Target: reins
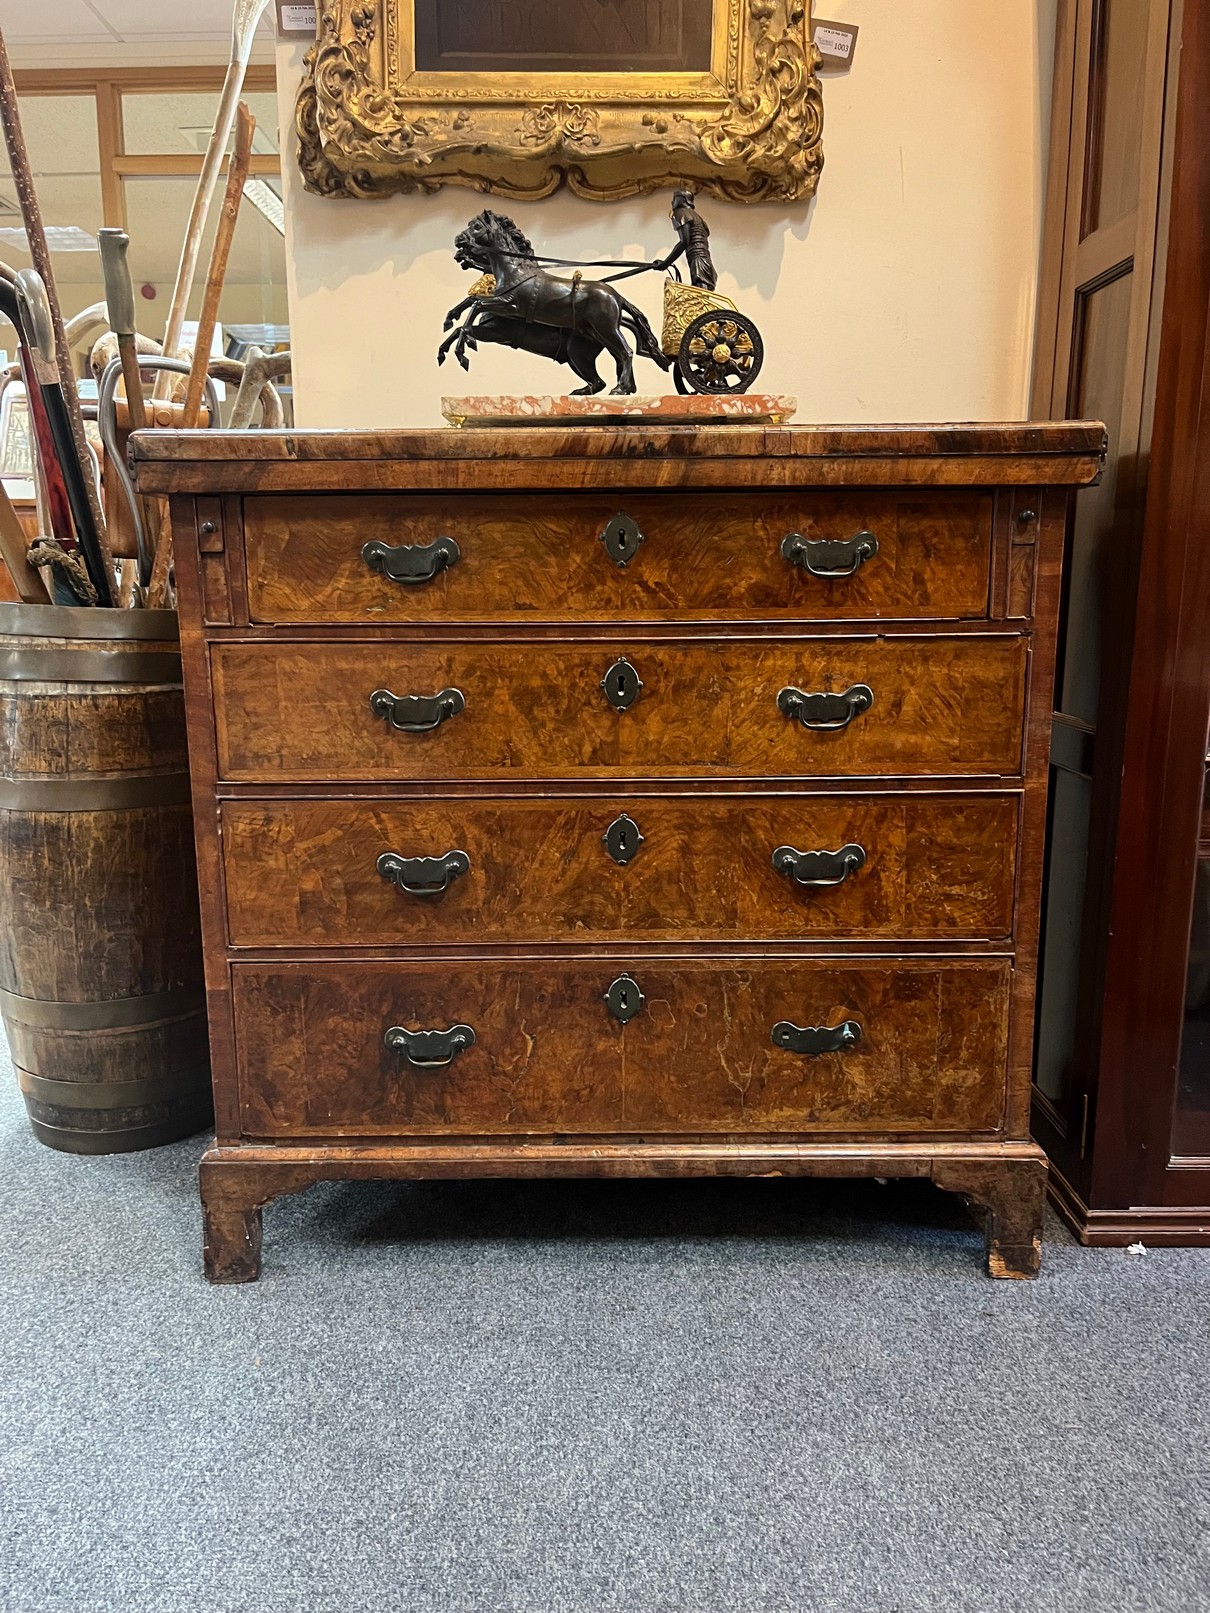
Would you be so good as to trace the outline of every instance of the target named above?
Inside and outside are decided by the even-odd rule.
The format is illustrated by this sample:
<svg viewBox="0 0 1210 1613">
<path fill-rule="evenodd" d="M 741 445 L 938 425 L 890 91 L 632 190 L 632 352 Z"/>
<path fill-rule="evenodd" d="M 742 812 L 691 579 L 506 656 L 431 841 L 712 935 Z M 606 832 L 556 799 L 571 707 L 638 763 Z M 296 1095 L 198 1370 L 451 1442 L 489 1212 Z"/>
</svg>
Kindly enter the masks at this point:
<svg viewBox="0 0 1210 1613">
<path fill-rule="evenodd" d="M 543 265 L 578 268 L 603 267 L 614 267 L 622 269 L 622 273 L 601 277 L 600 283 L 609 283 L 644 272 L 653 272 L 662 267 L 658 260 L 649 262 L 632 260 L 577 260 L 541 255 L 530 252 L 513 252 L 496 249 L 500 256 L 528 261 Z M 670 272 L 679 282 L 682 278 L 679 267 L 671 264 Z"/>
</svg>

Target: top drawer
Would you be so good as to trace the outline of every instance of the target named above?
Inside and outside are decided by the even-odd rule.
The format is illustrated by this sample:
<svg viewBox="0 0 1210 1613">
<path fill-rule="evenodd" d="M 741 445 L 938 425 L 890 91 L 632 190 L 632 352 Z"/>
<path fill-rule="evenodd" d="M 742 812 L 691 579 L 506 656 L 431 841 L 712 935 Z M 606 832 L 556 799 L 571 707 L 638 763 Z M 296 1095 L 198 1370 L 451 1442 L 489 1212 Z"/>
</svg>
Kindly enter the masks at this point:
<svg viewBox="0 0 1210 1613">
<path fill-rule="evenodd" d="M 985 492 L 724 493 L 585 495 L 354 495 L 250 496 L 243 505 L 251 620 L 270 624 L 628 619 L 951 619 L 984 617 L 988 608 L 993 497 Z"/>
</svg>

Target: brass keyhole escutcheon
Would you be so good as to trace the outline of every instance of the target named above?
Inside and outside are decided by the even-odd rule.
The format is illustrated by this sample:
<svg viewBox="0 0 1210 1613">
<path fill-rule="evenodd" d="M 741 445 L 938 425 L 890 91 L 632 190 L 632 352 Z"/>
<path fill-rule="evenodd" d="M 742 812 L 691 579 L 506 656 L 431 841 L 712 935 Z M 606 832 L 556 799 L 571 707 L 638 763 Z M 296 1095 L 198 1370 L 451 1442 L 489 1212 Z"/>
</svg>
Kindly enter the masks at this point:
<svg viewBox="0 0 1210 1613">
<path fill-rule="evenodd" d="M 641 1011 L 645 1003 L 645 998 L 636 981 L 627 973 L 623 973 L 612 982 L 604 994 L 604 999 L 610 1012 L 620 1023 L 625 1024 Z"/>
<path fill-rule="evenodd" d="M 627 566 L 644 540 L 644 535 L 634 520 L 624 512 L 620 512 L 608 522 L 599 535 L 601 541 L 610 557 L 619 568 Z"/>
<path fill-rule="evenodd" d="M 619 712 L 627 710 L 637 699 L 644 685 L 636 670 L 626 657 L 621 657 L 607 670 L 600 685 L 611 705 Z"/>
<path fill-rule="evenodd" d="M 609 825 L 602 838 L 609 856 L 619 865 L 626 865 L 636 856 L 644 838 L 637 824 L 624 811 Z"/>
</svg>

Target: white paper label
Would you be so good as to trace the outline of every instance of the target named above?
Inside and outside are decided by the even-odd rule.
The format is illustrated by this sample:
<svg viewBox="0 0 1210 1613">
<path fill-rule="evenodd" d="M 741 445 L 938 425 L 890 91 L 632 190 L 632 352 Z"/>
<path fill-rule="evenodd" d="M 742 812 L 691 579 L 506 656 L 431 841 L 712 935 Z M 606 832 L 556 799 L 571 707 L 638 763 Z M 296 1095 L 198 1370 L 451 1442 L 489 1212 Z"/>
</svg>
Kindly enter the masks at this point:
<svg viewBox="0 0 1210 1613">
<path fill-rule="evenodd" d="M 836 25 L 828 24 L 820 24 L 815 27 L 813 37 L 816 45 L 823 56 L 847 62 L 852 56 L 856 31 Z"/>
<path fill-rule="evenodd" d="M 317 9 L 314 3 L 293 3 L 293 0 L 279 0 L 277 11 L 279 30 L 284 33 L 306 33 L 314 35 L 317 27 Z"/>
</svg>

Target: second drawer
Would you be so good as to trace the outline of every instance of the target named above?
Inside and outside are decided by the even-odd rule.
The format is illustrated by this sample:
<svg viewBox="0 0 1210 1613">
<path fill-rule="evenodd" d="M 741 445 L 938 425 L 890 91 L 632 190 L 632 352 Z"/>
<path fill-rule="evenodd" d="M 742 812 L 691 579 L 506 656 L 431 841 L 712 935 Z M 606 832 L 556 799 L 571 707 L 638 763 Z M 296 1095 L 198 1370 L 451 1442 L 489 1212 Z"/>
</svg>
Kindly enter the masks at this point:
<svg viewBox="0 0 1210 1613">
<path fill-rule="evenodd" d="M 211 651 L 220 775 L 235 780 L 430 780 L 734 774 L 756 776 L 1016 775 L 1021 768 L 1028 639 L 1020 635 L 972 634 L 870 638 L 783 636 L 743 640 L 397 643 L 222 643 Z"/>
<path fill-rule="evenodd" d="M 953 795 L 603 798 L 563 800 L 444 799 L 413 802 L 227 802 L 222 820 L 230 936 L 241 947 L 635 940 L 871 938 L 1000 940 L 1011 934 L 1017 835 L 1017 796 L 971 792 Z"/>
</svg>

